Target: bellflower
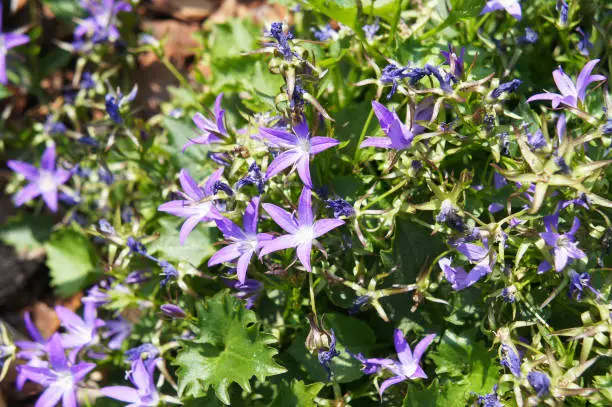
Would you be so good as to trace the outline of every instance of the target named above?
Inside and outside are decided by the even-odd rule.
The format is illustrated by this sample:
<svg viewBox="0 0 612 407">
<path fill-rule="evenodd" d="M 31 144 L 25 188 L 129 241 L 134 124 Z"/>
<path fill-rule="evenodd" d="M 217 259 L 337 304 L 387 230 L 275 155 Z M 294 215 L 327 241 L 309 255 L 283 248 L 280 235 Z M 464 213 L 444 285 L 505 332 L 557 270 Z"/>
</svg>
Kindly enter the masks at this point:
<svg viewBox="0 0 612 407">
<path fill-rule="evenodd" d="M 69 349 L 73 348 L 79 350 L 88 345 L 94 343 L 97 339 L 97 329 L 105 325 L 105 322 L 97 317 L 96 303 L 88 302 L 84 306 L 84 310 L 83 319 L 70 310 L 61 306 L 56 306 L 55 311 L 62 325 L 67 331 L 61 338 L 61 346 Z"/>
<path fill-rule="evenodd" d="M 328 350 L 323 349 L 319 349 L 318 354 L 318 358 L 319 362 L 325 370 L 327 374 L 328 381 L 331 380 L 332 373 L 330 365 L 333 358 L 340 355 L 340 352 L 336 348 L 336 338 L 333 328 L 331 331 L 331 342 Z"/>
<path fill-rule="evenodd" d="M 45 339 L 33 323 L 29 312 L 24 313 L 24 320 L 27 332 L 34 341 L 28 341 L 24 340 L 20 341 L 15 341 L 15 345 L 20 349 L 16 356 L 19 358 L 30 361 L 44 357 L 47 353 L 47 348 L 48 340 Z"/>
<path fill-rule="evenodd" d="M 6 85 L 8 81 L 6 70 L 6 57 L 9 50 L 16 47 L 23 45 L 29 42 L 30 38 L 25 34 L 13 33 L 2 33 L 2 6 L 0 3 L 0 84 Z"/>
<path fill-rule="evenodd" d="M 530 133 L 532 132 L 527 131 L 527 142 L 532 149 L 537 150 L 546 147 L 547 143 L 546 139 L 543 133 L 539 128 L 535 133 Z"/>
<path fill-rule="evenodd" d="M 450 200 L 446 199 L 441 203 L 440 211 L 436 216 L 436 221 L 441 222 L 445 222 L 449 226 L 461 232 L 465 231 L 465 226 L 463 220 L 459 215 L 456 209 Z"/>
<path fill-rule="evenodd" d="M 497 392 L 498 387 L 497 384 L 493 386 L 493 391 L 490 393 L 483 396 L 479 395 L 477 400 L 480 406 L 485 407 L 505 407 L 500 401 L 499 396 Z"/>
<path fill-rule="evenodd" d="M 111 386 L 103 388 L 100 391 L 104 396 L 127 403 L 131 403 L 126 407 L 154 407 L 159 405 L 160 399 L 154 379 L 155 361 L 145 362 L 139 358 L 132 365 L 131 369 L 128 373 L 128 378 L 134 387 L 124 386 Z"/>
<path fill-rule="evenodd" d="M 384 358 L 365 358 L 362 353 L 354 354 L 348 352 L 351 356 L 362 363 L 362 372 L 366 374 L 373 374 L 379 372 L 383 366 L 389 366 L 395 363 L 394 359 Z"/>
<path fill-rule="evenodd" d="M 442 73 L 439 68 L 430 64 L 426 64 L 424 68 L 429 74 L 434 76 L 438 80 L 440 88 L 445 92 L 448 93 L 452 92 L 452 87 L 451 83 L 457 83 L 458 81 L 454 74 L 442 71 Z"/>
<path fill-rule="evenodd" d="M 380 82 L 384 84 L 392 84 L 391 90 L 386 97 L 388 101 L 395 93 L 399 84 L 402 79 L 410 76 L 410 67 L 399 67 L 392 63 L 384 67 L 381 74 Z"/>
<path fill-rule="evenodd" d="M 67 359 L 61 344 L 61 340 L 60 335 L 56 333 L 50 339 L 48 344 L 49 360 L 49 367 L 37 367 L 28 365 L 24 365 L 19 367 L 20 372 L 30 380 L 39 384 L 46 388 L 37 401 L 35 407 L 51 406 L 55 406 L 61 399 L 64 407 L 78 407 L 76 392 L 79 384 L 96 365 L 92 363 L 85 363 L 71 364 Z"/>
<path fill-rule="evenodd" d="M 203 144 L 218 143 L 223 141 L 223 139 L 229 136 L 224 122 L 225 110 L 221 108 L 221 102 L 223 97 L 223 93 L 220 93 L 215 100 L 212 119 L 207 118 L 199 112 L 194 115 L 192 120 L 201 132 L 201 135 L 189 141 L 183 145 L 182 150 L 183 152 L 189 147 L 196 144 Z"/>
<path fill-rule="evenodd" d="M 153 345 L 149 343 L 145 343 L 139 346 L 128 350 L 124 352 L 124 357 L 127 361 L 134 362 L 140 360 L 152 361 L 152 360 L 156 359 L 160 352 L 158 348 Z"/>
<path fill-rule="evenodd" d="M 231 243 L 218 251 L 212 256 L 208 262 L 209 267 L 237 259 L 237 276 L 241 284 L 245 284 L 247 269 L 252 257 L 264 242 L 273 239 L 272 235 L 265 233 L 257 233 L 258 215 L 259 198 L 253 198 L 249 203 L 246 208 L 243 220 L 243 228 L 241 228 L 229 219 L 225 218 L 216 220 L 217 227 Z"/>
<path fill-rule="evenodd" d="M 77 41 L 82 40 L 86 35 L 91 37 L 93 43 L 99 43 L 108 41 L 113 42 L 119 39 L 120 35 L 117 25 L 117 14 L 121 12 L 127 12 L 131 11 L 131 6 L 129 2 L 112 0 L 80 0 L 81 6 L 91 15 L 85 19 L 80 21 L 74 32 L 74 36 Z"/>
<path fill-rule="evenodd" d="M 591 284 L 591 278 L 590 274 L 586 272 L 582 273 L 578 273 L 574 270 L 570 270 L 568 274 L 570 279 L 568 296 L 575 299 L 579 302 L 582 298 L 584 288 L 587 288 L 593 292 L 597 298 L 601 295 Z"/>
<path fill-rule="evenodd" d="M 521 12 L 521 8 L 520 3 L 516 0 L 489 0 L 481 11 L 480 15 L 492 12 L 498 10 L 504 10 L 510 14 L 511 16 L 520 21 L 522 17 Z"/>
<path fill-rule="evenodd" d="M 511 93 L 515 92 L 522 83 L 523 82 L 519 79 L 514 79 L 510 81 L 505 83 L 500 84 L 491 94 L 491 97 L 495 99 L 499 98 L 503 93 Z"/>
<path fill-rule="evenodd" d="M 223 168 L 220 168 L 211 175 L 206 182 L 202 190 L 190 175 L 186 169 L 181 169 L 179 176 L 179 180 L 183 190 L 181 194 L 184 199 L 174 200 L 165 203 L 157 207 L 159 211 L 166 212 L 186 219 L 181 228 L 179 237 L 181 245 L 185 242 L 188 236 L 198 223 L 205 222 L 215 219 L 222 219 L 221 215 L 215 207 L 212 197 L 214 194 L 214 185 L 220 178 L 223 172 Z"/>
<path fill-rule="evenodd" d="M 294 56 L 298 57 L 291 49 L 289 42 L 291 40 L 294 38 L 292 33 L 288 31 L 286 34 L 283 30 L 283 26 L 282 22 L 275 22 L 271 24 L 270 30 L 265 34 L 275 39 L 277 43 L 267 44 L 265 45 L 271 45 L 275 47 L 279 53 L 283 56 L 286 61 L 291 61 Z"/>
<path fill-rule="evenodd" d="M 295 167 L 303 183 L 308 187 L 312 188 L 312 183 L 310 171 L 310 157 L 320 153 L 339 144 L 338 140 L 326 137 L 310 137 L 310 132 L 305 117 L 302 117 L 301 123 L 293 126 L 293 133 L 278 129 L 272 128 L 260 127 L 260 136 L 273 144 L 286 150 L 277 156 L 270 164 L 266 172 L 266 180 L 291 166 Z"/>
<path fill-rule="evenodd" d="M 450 70 L 453 75 L 460 78 L 463 73 L 464 69 L 464 61 L 465 47 L 462 47 L 460 56 L 457 56 L 455 49 L 449 43 L 448 51 L 441 51 L 441 53 L 445 59 L 445 65 L 450 65 Z"/>
<path fill-rule="evenodd" d="M 486 257 L 468 273 L 467 273 L 463 267 L 458 266 L 456 267 L 452 266 L 452 258 L 443 257 L 438 262 L 438 264 L 444 273 L 447 280 L 450 283 L 452 288 L 457 291 L 462 290 L 474 284 L 490 271 L 490 266 L 487 270 L 488 264 L 488 260 Z"/>
<path fill-rule="evenodd" d="M 109 93 L 105 96 L 105 107 L 108 114 L 111 119 L 117 124 L 123 124 L 123 119 L 121 113 L 121 108 L 124 104 L 132 102 L 135 98 L 137 94 L 138 90 L 138 86 L 134 85 L 133 89 L 128 94 L 124 96 L 121 90 L 117 90 L 116 95 Z"/>
<path fill-rule="evenodd" d="M 560 67 L 553 72 L 553 78 L 561 94 L 547 92 L 534 95 L 527 99 L 527 103 L 539 100 L 551 100 L 553 109 L 562 104 L 576 108 L 578 101 L 583 103 L 586 96 L 586 88 L 593 82 L 603 81 L 607 78 L 602 75 L 591 75 L 592 70 L 599 61 L 599 59 L 588 61 L 579 74 L 575 84 L 572 80 Z"/>
<path fill-rule="evenodd" d="M 122 348 L 123 343 L 131 334 L 133 325 L 129 322 L 120 316 L 117 319 L 113 320 L 106 321 L 105 325 L 106 331 L 102 334 L 102 338 L 109 339 L 108 347 L 113 350 L 118 350 Z"/>
<path fill-rule="evenodd" d="M 372 24 L 368 25 L 364 25 L 362 28 L 364 32 L 365 36 L 368 41 L 373 41 L 374 37 L 380 28 L 379 22 L 379 18 L 377 17 Z"/>
<path fill-rule="evenodd" d="M 535 44 L 538 40 L 539 36 L 537 32 L 529 27 L 525 27 L 525 34 L 517 39 L 517 43 L 520 45 Z"/>
<path fill-rule="evenodd" d="M 580 34 L 581 38 L 577 45 L 577 47 L 581 54 L 585 56 L 585 57 L 589 57 L 590 49 L 594 48 L 594 44 L 590 42 L 590 34 L 589 34 L 585 32 L 579 27 L 575 30 Z"/>
<path fill-rule="evenodd" d="M 246 185 L 253 185 L 257 186 L 259 194 L 263 194 L 265 187 L 265 178 L 256 162 L 253 162 L 249 167 L 247 176 L 244 177 L 237 182 L 235 186 L 237 190 L 241 188 Z"/>
<path fill-rule="evenodd" d="M 278 225 L 288 233 L 272 240 L 266 241 L 261 244 L 262 248 L 259 255 L 260 258 L 266 254 L 293 247 L 297 247 L 297 257 L 308 272 L 311 272 L 311 267 L 310 256 L 313 243 L 318 238 L 330 231 L 344 224 L 344 220 L 334 219 L 323 219 L 315 221 L 312 213 L 311 192 L 310 188 L 304 187 L 299 199 L 298 210 L 298 218 L 296 219 L 293 215 L 276 205 L 264 203 L 263 205 L 264 209 Z"/>
<path fill-rule="evenodd" d="M 332 209 L 334 213 L 334 217 L 337 218 L 341 216 L 350 217 L 355 215 L 355 211 L 352 205 L 345 200 L 340 198 L 336 199 L 331 199 L 325 200 L 326 206 Z"/>
<path fill-rule="evenodd" d="M 24 176 L 30 183 L 20 190 L 14 198 L 14 203 L 18 207 L 40 195 L 41 195 L 47 206 L 51 211 L 56 212 L 58 208 L 58 187 L 68 181 L 72 174 L 70 171 L 56 167 L 56 157 L 55 144 L 46 148 L 41 158 L 40 169 L 28 163 L 15 160 L 11 160 L 7 161 L 7 166 L 12 170 Z"/>
<path fill-rule="evenodd" d="M 577 243 L 575 238 L 575 234 L 578 230 L 580 226 L 580 220 L 575 216 L 571 229 L 567 233 L 561 234 L 557 231 L 559 218 L 559 213 L 555 213 L 544 217 L 544 221 L 546 232 L 539 234 L 548 246 L 552 247 L 552 254 L 554 258 L 555 271 L 559 272 L 563 270 L 570 259 L 580 259 L 586 257 L 585 253 L 577 247 Z"/>
<path fill-rule="evenodd" d="M 387 388 L 393 385 L 409 379 L 428 378 L 420 365 L 421 359 L 425 351 L 437 335 L 431 334 L 424 337 L 416 346 L 413 353 L 403 334 L 400 329 L 396 329 L 394 333 L 394 343 L 399 361 L 395 361 L 391 364 L 381 366 L 396 375 L 384 381 L 380 386 L 379 393 L 381 397 Z"/>
<path fill-rule="evenodd" d="M 224 277 L 223 281 L 226 285 L 238 291 L 237 293 L 233 293 L 232 295 L 242 300 L 246 301 L 245 308 L 250 309 L 254 306 L 257 300 L 261 294 L 263 290 L 264 286 L 260 281 L 253 279 L 246 279 L 243 284 L 236 280 L 226 279 Z"/>
<path fill-rule="evenodd" d="M 502 349 L 501 365 L 507 367 L 515 377 L 520 378 L 521 376 L 521 361 L 518 354 L 509 346 L 504 344 L 501 349 Z"/>
<path fill-rule="evenodd" d="M 320 28 L 313 27 L 310 29 L 314 36 L 316 40 L 321 41 L 326 41 L 330 39 L 334 40 L 338 38 L 338 33 L 333 29 L 329 23 L 324 26 Z"/>
<path fill-rule="evenodd" d="M 549 393 L 550 383 L 551 385 L 550 379 L 545 373 L 534 371 L 527 374 L 527 379 L 529 383 L 533 388 L 536 392 L 537 396 L 541 398 L 543 396 Z"/>
<path fill-rule="evenodd" d="M 569 10 L 569 6 L 567 2 L 564 0 L 557 0 L 556 7 L 556 8 L 559 13 L 559 20 L 561 24 L 562 25 L 566 25 L 568 21 Z"/>
<path fill-rule="evenodd" d="M 184 319 L 187 315 L 183 309 L 178 306 L 174 304 L 164 304 L 160 306 L 160 310 L 162 311 L 163 315 L 171 319 Z"/>
</svg>

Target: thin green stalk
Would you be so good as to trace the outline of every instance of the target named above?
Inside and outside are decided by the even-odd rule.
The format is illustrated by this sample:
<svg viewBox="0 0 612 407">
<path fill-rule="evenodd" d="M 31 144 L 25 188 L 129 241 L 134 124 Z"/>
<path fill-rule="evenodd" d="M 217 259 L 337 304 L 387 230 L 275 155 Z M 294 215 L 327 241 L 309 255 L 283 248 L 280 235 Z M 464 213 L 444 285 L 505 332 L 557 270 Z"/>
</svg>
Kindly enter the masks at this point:
<svg viewBox="0 0 612 407">
<path fill-rule="evenodd" d="M 314 320 L 318 327 L 318 316 L 316 308 L 314 289 L 313 279 L 312 272 L 308 272 L 309 280 L 309 289 L 311 308 L 314 316 Z"/>
<path fill-rule="evenodd" d="M 372 206 L 376 203 L 382 200 L 396 191 L 400 189 L 407 184 L 408 181 L 409 180 L 405 179 L 395 186 L 367 204 L 362 210 L 366 210 Z"/>
<path fill-rule="evenodd" d="M 358 161 L 360 154 L 360 149 L 359 147 L 363 141 L 364 141 L 367 130 L 372 119 L 374 114 L 374 112 L 373 108 L 371 108 L 361 133 L 357 144 L 355 148 L 355 152 L 353 160 L 354 165 Z"/>
<path fill-rule="evenodd" d="M 178 70 L 169 60 L 166 56 L 160 58 L 162 62 L 171 73 L 173 74 L 183 87 L 188 88 L 190 88 L 188 81 L 186 79 Z"/>
</svg>

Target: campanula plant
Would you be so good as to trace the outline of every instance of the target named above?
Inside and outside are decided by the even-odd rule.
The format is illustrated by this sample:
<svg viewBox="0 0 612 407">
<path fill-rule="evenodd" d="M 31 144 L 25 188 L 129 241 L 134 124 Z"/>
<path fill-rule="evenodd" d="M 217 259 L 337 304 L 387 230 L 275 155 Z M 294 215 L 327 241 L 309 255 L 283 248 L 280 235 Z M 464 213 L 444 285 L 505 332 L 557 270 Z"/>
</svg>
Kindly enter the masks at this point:
<svg viewBox="0 0 612 407">
<path fill-rule="evenodd" d="M 177 65 L 170 38 L 143 29 L 157 13 L 152 2 L 93 0 L 62 4 L 27 2 L 27 31 L 4 19 L 0 47 L 3 108 L 0 117 L 0 153 L 6 165 L 2 186 L 13 205 L 0 228 L 0 240 L 49 272 L 49 309 L 58 325 L 42 326 L 34 306 L 23 309 L 23 328 L 13 315 L 0 328 L 1 377 L 36 406 L 375 406 L 610 406 L 612 220 L 610 53 L 605 30 L 611 23 L 606 2 L 485 0 L 338 2 L 284 2 L 286 19 L 214 18 L 196 27 L 186 64 Z M 149 99 L 158 84 L 140 73 L 151 58 L 174 79 L 159 102 Z M 56 12 L 58 30 L 36 22 Z"/>
</svg>

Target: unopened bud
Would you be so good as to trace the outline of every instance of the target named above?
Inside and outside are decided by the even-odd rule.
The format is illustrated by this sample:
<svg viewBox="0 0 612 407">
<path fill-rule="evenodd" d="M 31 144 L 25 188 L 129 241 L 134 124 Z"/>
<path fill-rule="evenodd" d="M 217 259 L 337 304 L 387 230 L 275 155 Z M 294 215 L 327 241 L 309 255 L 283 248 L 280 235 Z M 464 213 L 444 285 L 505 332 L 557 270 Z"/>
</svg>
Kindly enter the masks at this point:
<svg viewBox="0 0 612 407">
<path fill-rule="evenodd" d="M 318 352 L 320 350 L 328 350 L 330 347 L 332 341 L 330 333 L 319 326 L 315 320 L 314 315 L 310 314 L 308 316 L 310 327 L 310 331 L 306 339 L 305 344 L 306 348 L 312 353 Z"/>
<path fill-rule="evenodd" d="M 186 317 L 186 313 L 181 308 L 176 305 L 172 304 L 164 304 L 160 306 L 160 308 L 164 315 L 172 319 L 182 319 Z"/>
</svg>

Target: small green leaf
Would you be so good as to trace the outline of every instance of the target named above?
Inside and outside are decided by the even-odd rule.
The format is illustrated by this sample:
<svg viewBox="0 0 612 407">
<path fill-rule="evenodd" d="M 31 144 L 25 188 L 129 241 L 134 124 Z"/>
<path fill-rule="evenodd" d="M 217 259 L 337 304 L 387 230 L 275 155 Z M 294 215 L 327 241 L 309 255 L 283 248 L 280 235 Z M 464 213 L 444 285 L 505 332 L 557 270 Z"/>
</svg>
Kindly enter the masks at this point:
<svg viewBox="0 0 612 407">
<path fill-rule="evenodd" d="M 217 397 L 224 403 L 230 405 L 229 386 L 235 382 L 246 392 L 251 392 L 250 379 L 254 376 L 262 382 L 269 376 L 283 373 L 287 371 L 273 360 L 277 350 L 267 345 L 275 341 L 275 338 L 260 331 L 260 325 L 254 312 L 246 309 L 242 303 L 224 290 L 218 293 L 215 297 L 208 299 L 204 305 L 198 304 L 198 316 L 199 334 L 195 341 L 185 341 L 185 346 L 178 354 L 176 359 L 179 393 L 182 398 L 203 397 L 210 386 L 214 387 Z"/>
<path fill-rule="evenodd" d="M 76 230 L 61 230 L 53 233 L 49 242 L 44 245 L 48 256 L 46 263 L 50 270 L 51 278 L 51 283 L 58 295 L 65 297 L 72 295 L 80 291 L 90 283 L 96 270 L 96 256 L 93 246 L 88 239 Z"/>
<path fill-rule="evenodd" d="M 279 393 L 269 407 L 285 407 L 289 406 L 294 407 L 310 407 L 315 405 L 314 400 L 325 384 L 321 383 L 315 383 L 308 385 L 299 380 L 293 380 L 290 385 L 282 381 L 279 388 Z"/>
<path fill-rule="evenodd" d="M 44 243 L 48 241 L 52 231 L 53 221 L 51 217 L 43 216 L 33 216 L 23 215 L 10 218 L 5 224 L 0 226 L 0 241 L 8 245 L 14 246 L 17 251 L 38 249 L 43 247 Z"/>
<path fill-rule="evenodd" d="M 189 148 L 183 152 L 182 148 L 185 143 L 198 136 L 196 127 L 186 122 L 168 117 L 164 117 L 162 123 L 169 133 L 168 137 L 169 141 L 168 144 L 164 145 L 164 149 L 170 154 L 174 165 L 179 168 L 187 168 L 191 173 L 201 168 L 202 163 L 206 161 L 207 146 L 200 145 Z"/>
<path fill-rule="evenodd" d="M 179 218 L 167 217 L 159 220 L 159 238 L 148 247 L 148 251 L 152 254 L 158 254 L 166 260 L 179 262 L 180 261 L 188 262 L 195 266 L 199 266 L 204 260 L 216 252 L 211 243 L 216 241 L 216 229 L 208 227 L 202 224 L 196 226 L 196 228 L 191 232 L 184 245 L 181 245 L 179 239 L 180 228 L 185 219 Z"/>
</svg>

